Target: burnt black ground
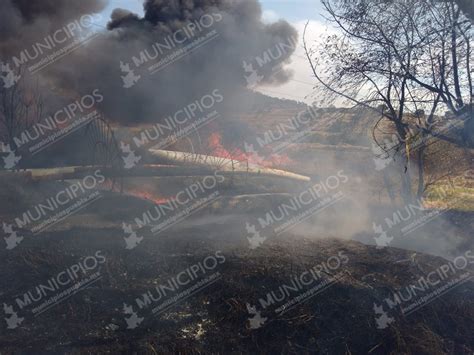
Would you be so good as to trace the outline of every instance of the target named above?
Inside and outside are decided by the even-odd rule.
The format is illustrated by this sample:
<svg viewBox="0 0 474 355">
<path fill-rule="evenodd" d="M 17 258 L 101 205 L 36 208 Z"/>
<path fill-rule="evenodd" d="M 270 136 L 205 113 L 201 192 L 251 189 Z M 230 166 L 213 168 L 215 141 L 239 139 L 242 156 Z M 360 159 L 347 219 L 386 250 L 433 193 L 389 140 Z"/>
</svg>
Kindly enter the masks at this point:
<svg viewBox="0 0 474 355">
<path fill-rule="evenodd" d="M 391 294 L 446 263 L 444 259 L 394 248 L 379 249 L 356 242 L 322 238 L 314 239 L 310 232 L 305 239 L 288 233 L 267 240 L 262 246 L 254 250 L 249 247 L 244 227 L 249 215 L 221 212 L 208 208 L 176 227 L 155 236 L 143 229 L 139 234 L 145 238 L 134 250 L 126 250 L 121 224 L 123 220 L 150 206 L 148 202 L 124 196 L 111 195 L 51 230 L 35 236 L 26 235 L 25 241 L 14 250 L 0 249 L 0 303 L 14 304 L 17 297 L 86 257 L 101 250 L 107 261 L 100 267 L 101 280 L 35 318 L 29 311 L 17 312 L 25 320 L 15 329 L 7 329 L 7 322 L 0 322 L 0 348 L 2 354 L 23 353 L 27 354 L 56 353 L 78 354 L 119 353 L 159 354 L 166 353 L 248 353 L 393 354 L 471 354 L 474 350 L 473 302 L 474 284 L 469 281 L 455 288 L 409 316 L 403 316 L 397 309 L 390 314 L 395 320 L 384 329 L 377 329 L 373 307 Z M 348 257 L 348 263 L 340 269 L 340 278 L 330 287 L 282 315 L 276 315 L 272 307 L 260 311 L 266 322 L 257 329 L 252 329 L 247 305 L 258 305 L 259 299 L 306 270 L 322 263 L 341 252 Z M 135 299 L 156 286 L 218 251 L 226 258 L 215 270 L 221 275 L 218 280 L 185 300 L 172 305 L 167 311 L 155 316 L 151 306 L 138 310 Z M 134 329 L 127 329 L 126 315 L 123 311 L 124 303 L 131 305 L 143 321 Z M 324 273 L 322 280 L 330 280 L 334 273 Z"/>
</svg>

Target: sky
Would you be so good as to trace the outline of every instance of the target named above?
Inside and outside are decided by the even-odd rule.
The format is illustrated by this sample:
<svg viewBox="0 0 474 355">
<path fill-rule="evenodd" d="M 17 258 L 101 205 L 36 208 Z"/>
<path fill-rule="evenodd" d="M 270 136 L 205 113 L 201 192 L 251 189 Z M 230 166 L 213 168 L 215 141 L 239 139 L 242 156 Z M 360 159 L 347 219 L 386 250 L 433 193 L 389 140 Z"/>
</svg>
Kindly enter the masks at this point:
<svg viewBox="0 0 474 355">
<path fill-rule="evenodd" d="M 267 95 L 272 96 L 300 101 L 310 104 L 314 101 L 314 92 L 313 87 L 314 79 L 306 59 L 304 51 L 302 47 L 302 35 L 306 22 L 310 21 L 307 36 L 307 42 L 310 43 L 318 39 L 325 30 L 324 20 L 321 15 L 322 11 L 322 6 L 320 0 L 261 0 L 264 20 L 267 22 L 273 22 L 283 18 L 290 23 L 298 30 L 299 36 L 299 45 L 294 54 L 291 62 L 287 67 L 291 69 L 294 73 L 292 79 L 286 84 L 276 87 L 260 87 L 257 90 Z"/>
<path fill-rule="evenodd" d="M 316 19 L 320 18 L 319 14 L 321 10 L 320 0 L 259 0 L 265 13 L 264 15 L 272 19 L 284 18 L 290 22 L 296 22 L 311 18 Z M 109 15 L 114 8 L 123 8 L 133 12 L 141 14 L 142 12 L 142 0 L 109 0 L 109 4 L 104 13 L 105 15 Z"/>
<path fill-rule="evenodd" d="M 287 67 L 291 69 L 294 73 L 292 80 L 285 84 L 275 87 L 258 87 L 256 90 L 265 94 L 271 96 L 301 101 L 311 104 L 313 101 L 313 87 L 314 79 L 312 76 L 310 68 L 304 56 L 304 52 L 301 46 L 302 40 L 302 32 L 307 21 L 310 21 L 308 35 L 308 42 L 316 41 L 326 30 L 322 16 L 322 6 L 319 0 L 260 0 L 263 12 L 263 20 L 269 23 L 274 22 L 282 18 L 292 24 L 298 31 L 300 36 L 299 45 Z M 109 4 L 102 14 L 104 19 L 102 25 L 105 25 L 113 9 L 117 8 L 121 8 L 143 15 L 142 0 L 109 0 Z"/>
<path fill-rule="evenodd" d="M 320 13 L 322 8 L 320 0 L 259 0 L 265 13 L 271 13 L 277 16 L 272 18 L 283 18 L 290 22 L 296 22 L 309 19 L 318 20 L 316 19 L 321 19 Z"/>
</svg>

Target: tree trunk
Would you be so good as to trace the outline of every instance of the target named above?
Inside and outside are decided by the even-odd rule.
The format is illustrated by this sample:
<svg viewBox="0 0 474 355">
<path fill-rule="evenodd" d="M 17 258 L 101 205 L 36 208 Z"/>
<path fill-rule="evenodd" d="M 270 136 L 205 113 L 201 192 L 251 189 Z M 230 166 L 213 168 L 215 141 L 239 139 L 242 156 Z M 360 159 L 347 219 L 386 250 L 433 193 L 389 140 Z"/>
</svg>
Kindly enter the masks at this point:
<svg viewBox="0 0 474 355">
<path fill-rule="evenodd" d="M 425 137 L 423 137 L 423 146 L 419 148 L 419 150 L 417 154 L 417 160 L 418 176 L 418 180 L 417 197 L 418 199 L 422 198 L 425 188 L 425 177 L 424 170 L 425 166 L 424 156 L 425 150 L 424 141 Z"/>
<path fill-rule="evenodd" d="M 400 173 L 401 181 L 401 194 L 403 201 L 407 204 L 413 202 L 413 197 L 411 179 L 410 160 L 410 156 L 409 145 L 407 142 L 407 133 L 405 128 L 402 123 L 401 119 L 394 122 L 395 124 L 399 139 L 400 152 L 399 156 L 395 157 L 398 163 L 398 168 Z M 403 117 L 403 112 L 402 110 L 399 117 Z M 405 154 L 400 153 L 402 152 Z"/>
</svg>

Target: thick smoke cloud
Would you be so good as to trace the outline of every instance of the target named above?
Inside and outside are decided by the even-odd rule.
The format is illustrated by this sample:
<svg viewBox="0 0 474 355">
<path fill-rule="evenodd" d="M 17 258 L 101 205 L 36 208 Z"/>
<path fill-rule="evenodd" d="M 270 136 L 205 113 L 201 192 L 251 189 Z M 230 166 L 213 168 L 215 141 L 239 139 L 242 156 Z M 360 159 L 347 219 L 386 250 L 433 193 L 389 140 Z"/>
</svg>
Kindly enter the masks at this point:
<svg viewBox="0 0 474 355">
<path fill-rule="evenodd" d="M 3 61 L 21 50 L 33 44 L 41 38 L 62 27 L 64 24 L 85 14 L 91 14 L 98 13 L 103 10 L 107 3 L 107 0 L 82 0 L 78 1 L 62 0 L 2 0 L 1 4 L 0 19 L 0 54 Z"/>
<path fill-rule="evenodd" d="M 50 68 L 46 75 L 54 80 L 57 87 L 80 94 L 100 89 L 105 98 L 101 108 L 108 118 L 126 124 L 133 124 L 139 122 L 156 122 L 166 115 L 217 89 L 224 97 L 224 104 L 228 106 L 235 104 L 232 99 L 247 84 L 243 64 L 244 60 L 252 64 L 258 72 L 259 83 L 284 83 L 292 74 L 281 68 L 295 50 L 287 45 L 282 49 L 278 46 L 289 43 L 297 37 L 296 30 L 284 20 L 271 24 L 264 24 L 261 20 L 262 10 L 257 0 L 147 0 L 144 4 L 145 13 L 143 18 L 122 9 L 116 9 L 111 16 L 107 31 L 86 46 Z M 210 41 L 151 76 L 147 66 L 159 61 L 183 46 L 190 44 L 214 30 L 217 35 Z M 157 43 L 164 44 L 168 39 L 173 45 L 182 40 L 181 46 L 158 53 L 158 58 L 137 67 L 135 63 L 145 51 L 154 56 Z M 120 64 L 129 66 L 140 79 L 125 89 L 122 77 L 126 75 Z M 257 56 L 263 57 L 265 51 L 271 51 L 270 61 L 259 67 L 255 60 Z"/>
<path fill-rule="evenodd" d="M 53 42 L 51 38 L 55 32 L 60 32 L 60 37 L 65 37 L 67 32 L 69 37 L 64 45 L 58 44 L 58 48 L 68 44 L 73 40 L 75 35 L 80 35 L 81 30 L 87 31 L 94 30 L 92 25 L 87 28 L 82 28 L 76 24 L 82 17 L 93 18 L 98 18 L 107 4 L 107 0 L 83 0 L 79 1 L 61 0 L 3 0 L 1 4 L 0 19 L 0 63 L 8 65 L 10 70 L 14 71 L 22 80 L 17 84 L 25 97 L 33 96 L 40 92 L 44 104 L 42 109 L 44 117 L 70 102 L 74 98 L 80 96 L 75 92 L 66 92 L 53 87 L 46 71 L 31 76 L 27 66 L 41 60 L 56 49 L 44 49 L 43 54 L 37 54 L 40 43 L 44 48 Z M 31 60 L 22 65 L 16 65 L 15 59 L 21 61 L 26 52 L 30 57 L 37 56 L 36 60 Z M 67 65 L 67 57 L 60 62 L 51 64 L 51 73 L 56 65 Z M 77 26 L 66 32 L 65 28 L 72 23 Z M 3 89 L 3 81 L 0 79 L 0 88 Z M 3 70 L 2 76 L 7 74 Z M 3 108 L 8 111 L 8 106 Z"/>
</svg>

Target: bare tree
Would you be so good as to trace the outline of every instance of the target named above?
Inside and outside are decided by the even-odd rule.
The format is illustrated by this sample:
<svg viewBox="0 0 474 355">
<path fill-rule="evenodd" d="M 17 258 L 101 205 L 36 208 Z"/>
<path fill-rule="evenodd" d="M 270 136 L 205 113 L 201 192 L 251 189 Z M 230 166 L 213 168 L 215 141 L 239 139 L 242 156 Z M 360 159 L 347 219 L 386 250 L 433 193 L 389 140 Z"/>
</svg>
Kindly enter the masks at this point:
<svg viewBox="0 0 474 355">
<path fill-rule="evenodd" d="M 9 72 L 14 76 L 15 80 L 10 82 L 9 85 L 2 85 L 0 81 L 0 141 L 11 146 L 11 150 L 15 148 L 14 138 L 19 136 L 22 132 L 28 129 L 35 123 L 39 121 L 43 115 L 44 103 L 40 90 L 39 85 L 37 81 L 33 83 L 26 79 L 23 67 L 19 67 L 15 72 Z"/>
<path fill-rule="evenodd" d="M 402 194 L 405 200 L 409 201 L 413 198 L 410 159 L 413 155 L 413 142 L 417 142 L 418 178 L 417 196 L 423 191 L 423 162 L 427 137 L 435 137 L 463 146 L 474 143 L 469 133 L 472 122 L 473 94 L 471 62 L 473 37 L 472 25 L 453 0 L 442 2 L 431 0 L 397 0 L 386 2 L 371 0 L 322 0 L 329 21 L 339 30 L 339 34 L 328 36 L 324 44 L 316 49 L 311 48 L 304 39 L 304 46 L 308 60 L 319 85 L 326 94 L 325 99 L 334 100 L 339 97 L 355 105 L 367 107 L 379 113 L 381 118 L 374 130 L 374 137 L 377 142 L 376 132 L 381 121 L 387 121 L 396 133 L 396 143 L 387 147 L 381 142 L 377 143 L 385 150 L 389 149 L 396 160 L 401 174 Z M 463 126 L 459 132 L 448 134 L 435 129 L 439 123 L 444 111 L 451 111 L 453 121 L 462 118 Z"/>
</svg>

